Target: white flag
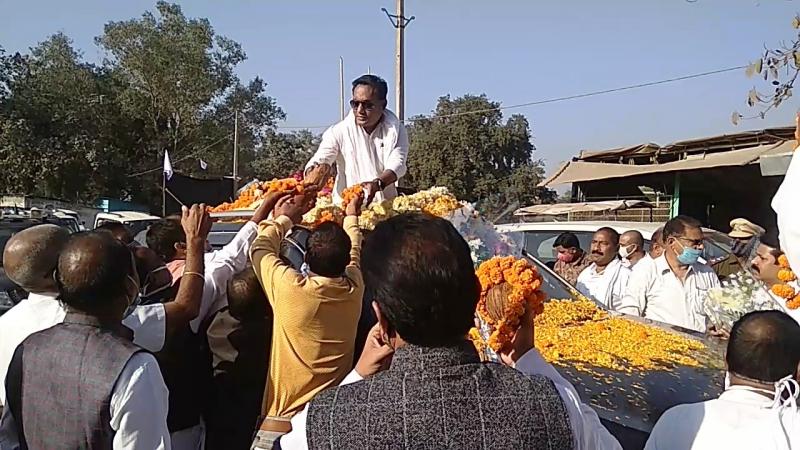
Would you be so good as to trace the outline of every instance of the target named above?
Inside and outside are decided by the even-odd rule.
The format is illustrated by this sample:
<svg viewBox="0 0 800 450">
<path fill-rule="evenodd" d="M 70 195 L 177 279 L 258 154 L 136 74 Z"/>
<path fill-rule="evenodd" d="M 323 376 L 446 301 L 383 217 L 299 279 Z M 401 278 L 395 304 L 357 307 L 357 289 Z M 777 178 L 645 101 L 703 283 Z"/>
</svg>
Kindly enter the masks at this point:
<svg viewBox="0 0 800 450">
<path fill-rule="evenodd" d="M 203 170 L 207 170 L 208 164 L 204 161 L 201 159 L 199 159 L 200 168 Z"/>
<path fill-rule="evenodd" d="M 171 162 L 169 158 L 168 151 L 165 150 L 163 166 L 163 171 L 165 175 L 167 180 L 170 180 L 173 174 L 173 170 Z"/>
</svg>

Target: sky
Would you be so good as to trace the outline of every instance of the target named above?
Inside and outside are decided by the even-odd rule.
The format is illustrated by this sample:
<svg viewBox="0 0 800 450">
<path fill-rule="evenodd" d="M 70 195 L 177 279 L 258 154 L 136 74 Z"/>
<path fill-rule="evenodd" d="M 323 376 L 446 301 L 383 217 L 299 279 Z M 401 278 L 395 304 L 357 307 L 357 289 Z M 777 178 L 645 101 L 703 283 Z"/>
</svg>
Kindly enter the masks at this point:
<svg viewBox="0 0 800 450">
<path fill-rule="evenodd" d="M 760 57 L 765 45 L 772 47 L 797 35 L 790 22 L 800 10 L 800 0 L 537 0 L 405 0 L 406 16 L 416 16 L 406 29 L 406 117 L 432 112 L 440 95 L 485 94 L 492 100 L 512 105 L 654 81 L 744 65 Z M 394 9 L 394 0 L 271 0 L 179 1 L 186 16 L 208 18 L 216 32 L 240 42 L 249 57 L 237 70 L 243 81 L 258 75 L 268 82 L 268 92 L 288 114 L 283 127 L 313 127 L 319 133 L 339 118 L 338 57 L 343 57 L 347 82 L 368 71 L 383 76 L 390 85 L 389 108 L 393 109 L 395 30 L 380 8 Z M 757 113 L 746 105 L 747 92 L 754 86 L 767 90 L 764 80 L 746 78 L 743 70 L 605 95 L 503 111 L 525 115 L 531 124 L 535 155 L 546 162 L 548 173 L 584 149 L 598 150 L 647 142 L 665 144 L 679 140 L 792 124 L 799 105 L 794 99 L 761 119 L 746 121 L 735 127 L 729 119 L 734 110 L 746 115 Z M 155 1 L 47 0 L 1 1 L 0 47 L 22 52 L 59 30 L 71 37 L 86 59 L 97 62 L 103 55 L 94 42 L 106 22 L 132 18 L 155 8 Z"/>
</svg>

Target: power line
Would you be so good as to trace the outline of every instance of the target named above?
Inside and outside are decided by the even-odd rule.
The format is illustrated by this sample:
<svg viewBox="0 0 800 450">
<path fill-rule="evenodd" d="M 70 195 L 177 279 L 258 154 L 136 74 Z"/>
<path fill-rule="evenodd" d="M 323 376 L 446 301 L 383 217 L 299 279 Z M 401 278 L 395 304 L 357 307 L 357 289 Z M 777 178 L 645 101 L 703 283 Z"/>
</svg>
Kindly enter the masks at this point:
<svg viewBox="0 0 800 450">
<path fill-rule="evenodd" d="M 177 163 L 197 155 L 208 149 L 233 136 L 234 133 L 229 133 L 228 135 L 224 136 L 216 141 L 196 151 L 175 160 L 171 163 Z M 162 165 L 157 167 L 130 175 L 127 177 L 135 177 L 143 175 L 164 169 Z"/>
<path fill-rule="evenodd" d="M 466 111 L 450 114 L 440 115 L 424 116 L 407 119 L 403 122 L 411 122 L 419 120 L 429 120 L 446 118 L 519 108 L 559 102 L 589 97 L 630 90 L 675 82 L 714 75 L 743 69 L 747 67 L 743 65 L 677 77 L 608 89 L 566 96 L 540 100 L 505 106 L 470 111 Z M 295 126 L 287 127 L 279 126 L 278 129 L 316 129 L 327 128 L 331 125 L 326 125 L 322 126 L 317 126 L 299 127 Z"/>
</svg>

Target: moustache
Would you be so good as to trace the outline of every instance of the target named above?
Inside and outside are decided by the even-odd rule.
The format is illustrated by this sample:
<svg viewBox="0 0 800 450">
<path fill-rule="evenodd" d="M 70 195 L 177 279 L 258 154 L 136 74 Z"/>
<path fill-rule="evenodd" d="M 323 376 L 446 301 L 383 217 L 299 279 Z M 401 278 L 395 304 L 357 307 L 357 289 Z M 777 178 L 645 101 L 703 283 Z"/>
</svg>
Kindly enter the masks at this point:
<svg viewBox="0 0 800 450">
<path fill-rule="evenodd" d="M 602 252 L 598 251 L 592 251 L 591 254 L 594 255 L 602 256 L 603 254 Z"/>
</svg>

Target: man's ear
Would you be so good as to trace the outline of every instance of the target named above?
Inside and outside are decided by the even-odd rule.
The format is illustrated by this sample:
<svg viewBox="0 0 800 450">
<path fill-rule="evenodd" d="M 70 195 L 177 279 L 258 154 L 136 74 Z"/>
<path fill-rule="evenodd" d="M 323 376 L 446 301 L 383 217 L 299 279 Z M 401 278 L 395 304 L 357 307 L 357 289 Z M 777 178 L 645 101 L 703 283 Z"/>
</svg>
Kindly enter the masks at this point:
<svg viewBox="0 0 800 450">
<path fill-rule="evenodd" d="M 373 300 L 372 307 L 378 322 L 381 331 L 381 335 L 384 342 L 388 342 L 390 338 L 394 336 L 394 332 L 386 319 L 385 315 L 381 311 L 379 306 L 377 302 Z"/>
</svg>

